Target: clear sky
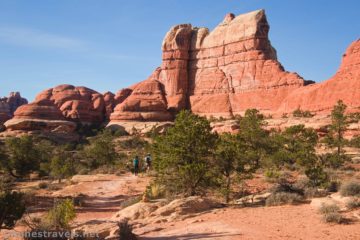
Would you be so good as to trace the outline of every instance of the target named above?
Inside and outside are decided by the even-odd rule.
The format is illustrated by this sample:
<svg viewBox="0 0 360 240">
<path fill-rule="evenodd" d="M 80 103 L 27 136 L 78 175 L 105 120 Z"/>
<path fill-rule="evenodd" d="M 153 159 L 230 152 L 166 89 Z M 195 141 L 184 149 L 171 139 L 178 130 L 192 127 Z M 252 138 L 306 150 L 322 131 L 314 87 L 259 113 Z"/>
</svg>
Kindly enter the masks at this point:
<svg viewBox="0 0 360 240">
<path fill-rule="evenodd" d="M 332 76 L 338 68 L 342 55 L 349 44 L 360 37 L 359 0 L 208 0 L 72 0 L 0 0 L 0 96 L 8 95 L 9 91 L 19 91 L 31 101 L 36 94 L 45 89 L 63 83 L 89 87 L 101 92 L 110 91 L 115 92 L 122 88 L 144 79 L 161 63 L 161 43 L 164 36 L 171 26 L 182 23 L 190 23 L 194 26 L 204 26 L 212 29 L 222 20 L 226 13 L 233 11 L 236 15 L 263 8 L 266 12 L 270 26 L 270 40 L 277 50 L 279 60 L 288 71 L 296 71 L 306 79 L 318 81 L 322 81 Z"/>
</svg>

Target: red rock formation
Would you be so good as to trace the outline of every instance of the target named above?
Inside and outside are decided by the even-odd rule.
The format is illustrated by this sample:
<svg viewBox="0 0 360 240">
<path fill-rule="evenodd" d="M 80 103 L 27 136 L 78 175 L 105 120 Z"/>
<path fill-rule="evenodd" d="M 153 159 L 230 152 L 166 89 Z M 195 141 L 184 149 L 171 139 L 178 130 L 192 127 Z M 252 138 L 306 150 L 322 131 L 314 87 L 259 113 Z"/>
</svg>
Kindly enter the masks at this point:
<svg viewBox="0 0 360 240">
<path fill-rule="evenodd" d="M 152 121 L 166 121 L 172 119 L 172 115 L 168 111 L 167 106 L 167 102 L 161 83 L 158 81 L 151 78 L 138 84 L 132 89 L 131 93 L 125 100 L 118 104 L 111 115 L 111 121 L 125 121 L 129 120 Z M 121 91 L 122 94 L 125 91 Z"/>
<path fill-rule="evenodd" d="M 111 121 L 128 120 L 143 120 L 154 121 L 171 119 L 171 114 L 175 113 L 181 109 L 189 108 L 195 113 L 210 116 L 230 116 L 255 107 L 263 111 L 276 111 L 284 98 L 295 89 L 307 84 L 300 76 L 295 73 L 286 72 L 277 60 L 276 52 L 269 42 L 268 35 L 269 27 L 263 9 L 236 17 L 232 14 L 226 15 L 225 20 L 210 33 L 207 28 L 194 28 L 189 24 L 182 24 L 171 28 L 164 38 L 162 46 L 163 60 L 161 67 L 155 70 L 148 80 L 133 88 L 134 90 L 125 101 L 116 107 L 114 112 L 111 116 Z M 153 97 L 151 90 L 144 87 L 157 86 Z M 153 103 L 150 110 L 147 106 L 150 98 Z M 150 80 L 151 84 L 144 84 Z"/>
<path fill-rule="evenodd" d="M 27 104 L 27 100 L 24 98 L 22 98 L 19 92 L 11 92 L 9 96 L 9 97 L 0 98 L 0 124 L 4 123 L 4 122 L 12 117 L 17 108 L 21 106 L 22 105 Z"/>
<path fill-rule="evenodd" d="M 1 101 L 0 102 L 0 125 L 6 121 L 7 120 L 11 118 L 9 106 L 7 102 Z"/>
<path fill-rule="evenodd" d="M 227 116 L 243 112 L 247 109 L 255 107 L 263 111 L 274 111 L 290 91 L 306 84 L 304 80 L 295 73 L 286 72 L 277 60 L 276 52 L 268 38 L 269 27 L 264 11 L 260 10 L 235 17 L 231 14 L 227 15 L 222 23 L 215 28 L 212 32 L 208 33 L 207 29 L 202 28 L 193 30 L 197 33 L 193 34 L 189 65 L 190 95 L 190 105 L 193 112 L 206 115 L 216 115 Z"/>
<path fill-rule="evenodd" d="M 343 56 L 342 62 L 340 68 L 334 76 L 328 80 L 321 83 L 300 88 L 293 92 L 283 101 L 278 111 L 279 113 L 290 112 L 298 108 L 315 112 L 325 113 L 329 113 L 338 100 L 342 99 L 348 107 L 350 111 L 358 111 L 360 107 L 360 39 L 351 44 Z"/>
<path fill-rule="evenodd" d="M 60 129 L 63 131 L 74 131 L 76 126 L 77 125 L 71 122 L 79 122 L 85 124 L 102 123 L 105 115 L 105 103 L 102 95 L 95 91 L 85 87 L 75 87 L 71 85 L 62 85 L 46 90 L 38 94 L 34 102 L 22 106 L 17 109 L 14 114 L 14 118 L 5 123 L 6 128 L 10 130 L 23 130 L 27 131 L 34 130 L 58 131 Z"/>
</svg>

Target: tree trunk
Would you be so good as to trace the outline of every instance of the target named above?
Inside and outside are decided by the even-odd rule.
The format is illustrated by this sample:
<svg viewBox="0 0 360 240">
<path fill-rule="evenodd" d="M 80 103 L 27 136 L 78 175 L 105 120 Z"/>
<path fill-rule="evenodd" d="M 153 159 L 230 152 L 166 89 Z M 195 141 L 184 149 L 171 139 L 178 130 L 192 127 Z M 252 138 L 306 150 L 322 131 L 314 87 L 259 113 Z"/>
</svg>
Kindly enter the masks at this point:
<svg viewBox="0 0 360 240">
<path fill-rule="evenodd" d="M 231 179 L 230 175 L 227 176 L 226 189 L 226 196 L 225 200 L 227 204 L 228 203 L 230 199 L 230 191 L 231 183 Z"/>
</svg>

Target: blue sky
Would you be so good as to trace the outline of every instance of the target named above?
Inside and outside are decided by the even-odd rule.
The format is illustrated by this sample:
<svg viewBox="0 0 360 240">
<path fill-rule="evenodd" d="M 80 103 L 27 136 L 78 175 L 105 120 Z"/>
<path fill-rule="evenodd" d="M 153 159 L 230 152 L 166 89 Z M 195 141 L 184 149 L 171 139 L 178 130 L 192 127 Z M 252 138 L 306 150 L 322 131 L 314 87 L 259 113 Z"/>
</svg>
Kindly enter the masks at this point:
<svg viewBox="0 0 360 240">
<path fill-rule="evenodd" d="M 19 91 L 31 101 L 36 94 L 45 89 L 63 83 L 86 86 L 101 92 L 109 90 L 113 92 L 146 78 L 161 62 L 161 43 L 164 36 L 171 26 L 182 23 L 190 23 L 194 26 L 204 26 L 212 29 L 222 20 L 226 13 L 233 11 L 236 15 L 261 8 L 265 8 L 270 26 L 270 37 L 272 44 L 277 50 L 279 60 L 288 71 L 296 71 L 306 79 L 321 81 L 331 77 L 337 70 L 343 53 L 349 44 L 360 37 L 360 23 L 359 18 L 360 1 L 356 0 L 290 0 L 211 0 L 108 0 L 104 1 L 98 0 L 0 0 L 0 96 L 5 96 L 11 91 Z"/>
</svg>

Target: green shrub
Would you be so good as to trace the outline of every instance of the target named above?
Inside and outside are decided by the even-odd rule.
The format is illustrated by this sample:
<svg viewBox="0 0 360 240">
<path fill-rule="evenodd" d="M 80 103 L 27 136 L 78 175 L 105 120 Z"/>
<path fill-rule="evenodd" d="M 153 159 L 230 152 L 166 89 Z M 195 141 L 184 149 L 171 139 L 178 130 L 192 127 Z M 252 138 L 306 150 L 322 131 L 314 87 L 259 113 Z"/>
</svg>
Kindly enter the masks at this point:
<svg viewBox="0 0 360 240">
<path fill-rule="evenodd" d="M 324 167 L 318 166 L 315 167 L 310 167 L 305 170 L 305 173 L 306 175 L 309 179 L 310 186 L 315 187 L 323 186 L 329 183 L 329 177 L 328 175 L 323 168 Z"/>
<path fill-rule="evenodd" d="M 119 146 L 123 149 L 130 149 L 130 150 L 143 148 L 146 147 L 147 143 L 145 140 L 141 139 L 141 137 L 139 136 L 134 136 L 130 138 L 119 142 Z"/>
<path fill-rule="evenodd" d="M 340 189 L 340 192 L 342 196 L 360 196 L 360 182 L 351 181 L 353 182 L 349 182 L 342 185 Z"/>
<path fill-rule="evenodd" d="M 277 193 L 272 193 L 266 200 L 266 206 L 277 206 L 287 204 L 295 204 L 302 203 L 304 199 L 302 198 L 304 197 L 296 193 L 282 192 L 275 192 Z"/>
<path fill-rule="evenodd" d="M 76 215 L 75 208 L 72 200 L 68 199 L 64 199 L 66 200 L 61 200 L 55 203 L 52 209 L 50 209 L 45 218 L 44 226 L 46 226 L 46 229 L 53 230 L 66 230 L 70 229 L 70 223 L 75 219 Z"/>
<path fill-rule="evenodd" d="M 271 169 L 267 169 L 264 174 L 266 179 L 266 181 L 271 182 L 275 182 L 280 178 L 281 174 L 278 170 Z"/>
<path fill-rule="evenodd" d="M 213 133 L 209 122 L 206 118 L 193 114 L 189 111 L 181 111 L 177 116 L 174 125 L 168 129 L 166 134 L 156 137 L 152 146 L 152 150 L 154 154 L 154 168 L 158 173 L 156 181 L 164 185 L 168 191 L 176 194 L 195 195 L 208 189 L 212 186 L 212 171 L 210 158 L 216 141 L 217 135 Z"/>
</svg>

